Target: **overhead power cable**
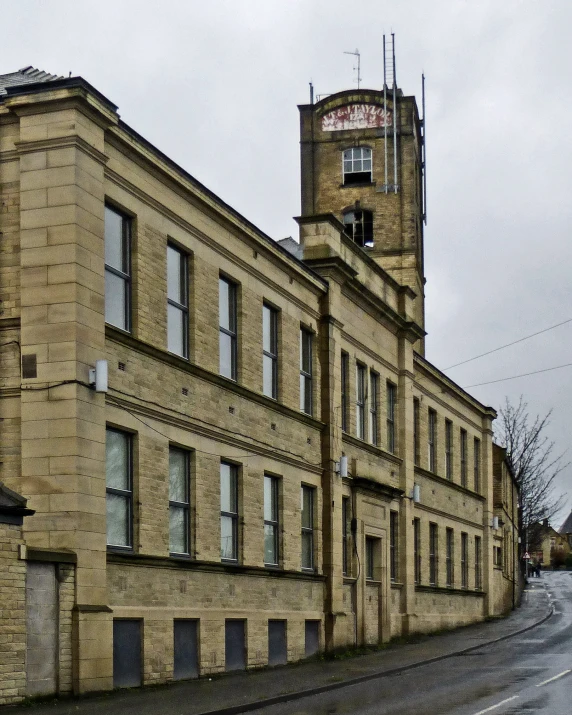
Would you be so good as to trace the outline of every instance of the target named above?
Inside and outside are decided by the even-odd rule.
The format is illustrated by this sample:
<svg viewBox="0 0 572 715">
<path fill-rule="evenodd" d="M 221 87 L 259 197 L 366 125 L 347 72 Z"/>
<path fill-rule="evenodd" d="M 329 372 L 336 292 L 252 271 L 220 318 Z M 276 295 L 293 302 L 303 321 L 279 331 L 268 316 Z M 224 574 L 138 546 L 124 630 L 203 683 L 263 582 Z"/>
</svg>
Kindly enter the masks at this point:
<svg viewBox="0 0 572 715">
<path fill-rule="evenodd" d="M 450 370 L 454 368 L 491 354 L 529 339 L 536 336 L 554 329 L 568 323 L 572 322 L 572 318 L 571 318 L 549 327 L 524 337 L 481 354 L 445 368 L 444 371 Z"/>
<path fill-rule="evenodd" d="M 474 387 L 492 384 L 509 380 L 517 379 L 518 378 L 537 374 L 547 372 L 572 366 L 572 362 L 564 365 L 556 366 L 531 372 L 512 376 L 490 381 L 469 385 L 464 387 L 463 389 L 468 389 Z"/>
</svg>

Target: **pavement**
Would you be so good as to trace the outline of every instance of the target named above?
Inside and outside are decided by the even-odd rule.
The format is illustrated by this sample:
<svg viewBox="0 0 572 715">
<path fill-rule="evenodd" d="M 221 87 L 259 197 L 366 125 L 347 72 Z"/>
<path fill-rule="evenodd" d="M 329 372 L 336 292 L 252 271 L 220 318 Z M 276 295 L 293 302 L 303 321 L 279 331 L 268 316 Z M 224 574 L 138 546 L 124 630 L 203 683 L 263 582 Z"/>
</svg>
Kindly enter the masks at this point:
<svg viewBox="0 0 572 715">
<path fill-rule="evenodd" d="M 381 650 L 364 655 L 333 659 L 321 659 L 274 668 L 236 673 L 160 686 L 118 691 L 103 695 L 79 699 L 74 698 L 32 705 L 33 709 L 41 715 L 171 715 L 230 715 L 254 711 L 279 703 L 283 703 L 396 674 L 474 650 L 488 644 L 501 641 L 529 630 L 550 618 L 553 608 L 542 579 L 531 579 L 523 594 L 522 605 L 505 618 L 464 627 L 438 635 L 425 636 L 405 644 L 392 644 Z M 30 707 L 20 707 L 9 709 L 9 714 L 30 713 Z"/>
</svg>

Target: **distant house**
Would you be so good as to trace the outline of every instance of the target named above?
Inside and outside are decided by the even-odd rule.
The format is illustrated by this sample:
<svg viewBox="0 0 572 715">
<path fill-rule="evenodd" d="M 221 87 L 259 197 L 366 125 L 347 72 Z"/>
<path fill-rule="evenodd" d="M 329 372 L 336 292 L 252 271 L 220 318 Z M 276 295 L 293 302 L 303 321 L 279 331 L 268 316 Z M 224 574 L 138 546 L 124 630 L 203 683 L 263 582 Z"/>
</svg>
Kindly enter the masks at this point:
<svg viewBox="0 0 572 715">
<path fill-rule="evenodd" d="M 530 545 L 529 549 L 533 562 L 538 563 L 545 568 L 559 566 L 563 564 L 571 550 L 569 540 L 567 536 L 560 533 L 550 526 L 548 519 L 531 527 Z"/>
</svg>

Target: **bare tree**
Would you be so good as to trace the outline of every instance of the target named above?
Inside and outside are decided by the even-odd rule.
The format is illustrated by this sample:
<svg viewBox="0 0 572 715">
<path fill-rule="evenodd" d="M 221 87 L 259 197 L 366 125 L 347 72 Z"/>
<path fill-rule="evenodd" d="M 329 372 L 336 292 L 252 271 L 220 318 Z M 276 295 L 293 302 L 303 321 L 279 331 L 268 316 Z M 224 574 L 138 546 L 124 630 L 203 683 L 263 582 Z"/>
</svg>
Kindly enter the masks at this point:
<svg viewBox="0 0 572 715">
<path fill-rule="evenodd" d="M 507 449 L 507 458 L 520 491 L 521 518 L 521 527 L 529 538 L 533 538 L 534 526 L 554 517 L 564 504 L 564 495 L 555 494 L 555 478 L 571 463 L 563 461 L 564 453 L 555 456 L 553 443 L 546 435 L 552 410 L 542 417 L 538 415 L 533 418 L 529 415 L 527 404 L 521 395 L 518 405 L 513 405 L 506 397 L 504 406 L 499 410 L 499 416 L 495 426 L 495 441 Z"/>
</svg>

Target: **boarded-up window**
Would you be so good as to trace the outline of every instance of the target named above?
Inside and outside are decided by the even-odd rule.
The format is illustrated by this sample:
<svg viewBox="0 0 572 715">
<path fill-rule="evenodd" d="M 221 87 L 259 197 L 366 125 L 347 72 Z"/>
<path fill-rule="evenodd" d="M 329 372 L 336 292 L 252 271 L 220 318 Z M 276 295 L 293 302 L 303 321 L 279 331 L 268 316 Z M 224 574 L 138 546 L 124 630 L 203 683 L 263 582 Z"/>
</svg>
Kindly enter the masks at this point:
<svg viewBox="0 0 572 715">
<path fill-rule="evenodd" d="M 245 669 L 246 665 L 245 620 L 237 620 L 227 619 L 225 622 L 225 667 L 226 671 L 240 670 Z"/>
<path fill-rule="evenodd" d="M 174 672 L 173 676 L 175 680 L 192 678 L 196 678 L 199 674 L 198 659 L 198 620 L 174 620 Z"/>
<path fill-rule="evenodd" d="M 286 620 L 268 620 L 268 664 L 272 666 L 276 665 L 287 664 Z"/>
<path fill-rule="evenodd" d="M 113 624 L 113 683 L 115 688 L 128 687 L 137 687 L 142 684 L 141 673 L 141 642 L 142 620 L 124 620 L 114 619 Z"/>
</svg>

